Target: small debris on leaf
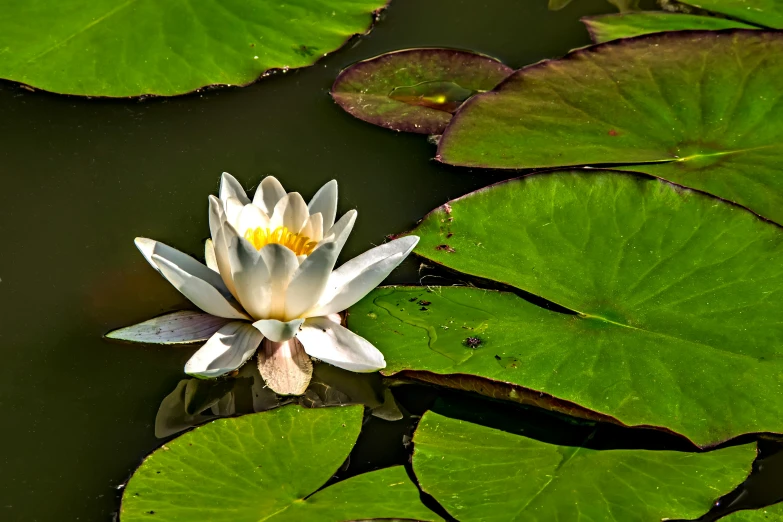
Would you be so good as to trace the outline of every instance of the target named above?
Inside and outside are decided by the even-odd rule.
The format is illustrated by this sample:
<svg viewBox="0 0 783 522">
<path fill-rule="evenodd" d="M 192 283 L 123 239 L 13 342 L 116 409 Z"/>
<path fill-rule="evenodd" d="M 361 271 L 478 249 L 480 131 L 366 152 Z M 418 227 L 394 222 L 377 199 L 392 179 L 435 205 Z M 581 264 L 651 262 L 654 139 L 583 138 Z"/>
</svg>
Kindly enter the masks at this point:
<svg viewBox="0 0 783 522">
<path fill-rule="evenodd" d="M 477 348 L 482 344 L 482 340 L 480 338 L 476 337 L 469 337 L 464 340 L 464 345 L 472 349 L 476 349 Z"/>
<path fill-rule="evenodd" d="M 446 244 L 443 244 L 436 246 L 435 249 L 441 251 L 445 251 L 449 253 L 454 253 L 455 249 L 450 246 Z"/>
</svg>

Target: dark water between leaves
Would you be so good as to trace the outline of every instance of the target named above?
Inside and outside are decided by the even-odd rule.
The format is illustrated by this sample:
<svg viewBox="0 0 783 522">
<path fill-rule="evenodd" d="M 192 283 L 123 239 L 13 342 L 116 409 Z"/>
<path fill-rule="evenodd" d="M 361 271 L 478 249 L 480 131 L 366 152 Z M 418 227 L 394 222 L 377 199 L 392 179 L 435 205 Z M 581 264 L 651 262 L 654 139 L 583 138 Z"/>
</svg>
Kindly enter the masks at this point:
<svg viewBox="0 0 783 522">
<path fill-rule="evenodd" d="M 360 217 L 343 254 L 346 260 L 383 241 L 387 234 L 404 232 L 433 207 L 504 177 L 484 172 L 446 167 L 431 160 L 435 148 L 421 136 L 398 134 L 352 119 L 332 102 L 327 91 L 340 70 L 353 62 L 396 49 L 419 46 L 443 46 L 469 49 L 490 54 L 517 68 L 589 43 L 587 33 L 578 21 L 581 16 L 614 11 L 604 0 L 577 0 L 560 12 L 550 12 L 542 0 L 395 0 L 372 32 L 308 69 L 279 74 L 243 89 L 223 89 L 171 99 L 133 100 L 88 100 L 27 91 L 9 83 L 0 83 L 0 171 L 5 189 L 0 194 L 0 224 L 5 240 L 0 259 L 0 405 L 2 409 L 0 495 L 0 521 L 103 521 L 116 517 L 121 486 L 144 456 L 162 443 L 154 434 L 155 415 L 162 399 L 176 387 L 192 348 L 119 345 L 101 339 L 104 333 L 166 311 L 188 307 L 186 300 L 149 267 L 132 243 L 135 236 L 153 237 L 200 257 L 207 234 L 207 195 L 216 192 L 220 172 L 230 171 L 250 189 L 266 174 L 277 175 L 287 187 L 308 197 L 324 182 L 335 177 L 340 186 L 340 213 L 356 207 Z M 688 449 L 680 440 L 657 433 L 573 424 L 558 416 L 417 386 L 401 386 L 392 391 L 407 417 L 394 423 L 371 417 L 341 477 L 409 460 L 406 444 L 417 415 L 431 406 L 485 424 L 553 442 L 596 446 Z M 778 477 L 783 466 L 772 457 L 742 503 L 769 503 L 783 496 Z M 419 272 L 413 259 L 392 276 L 392 282 L 440 284 L 442 274 Z M 761 448 L 771 456 L 776 448 L 771 442 Z"/>
</svg>

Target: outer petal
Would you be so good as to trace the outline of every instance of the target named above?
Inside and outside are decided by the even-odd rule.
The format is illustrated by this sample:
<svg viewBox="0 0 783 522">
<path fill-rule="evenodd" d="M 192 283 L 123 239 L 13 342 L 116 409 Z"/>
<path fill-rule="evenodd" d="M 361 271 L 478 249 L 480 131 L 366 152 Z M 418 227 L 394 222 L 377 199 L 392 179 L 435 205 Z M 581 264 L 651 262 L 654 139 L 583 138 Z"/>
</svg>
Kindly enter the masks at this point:
<svg viewBox="0 0 783 522">
<path fill-rule="evenodd" d="M 176 265 L 157 255 L 153 255 L 152 260 L 160 271 L 169 281 L 177 289 L 197 306 L 204 311 L 212 315 L 233 319 L 250 319 L 231 303 L 212 285 L 184 271 Z"/>
<path fill-rule="evenodd" d="M 204 342 L 223 326 L 227 324 L 230 320 L 201 312 L 188 310 L 184 310 L 163 315 L 132 326 L 114 330 L 106 334 L 106 338 L 130 342 L 148 343 L 172 345 L 197 343 Z"/>
<path fill-rule="evenodd" d="M 202 378 L 213 378 L 230 372 L 238 368 L 248 360 L 253 355 L 263 339 L 262 335 L 248 323 L 237 321 L 227 324 L 215 333 L 190 359 L 185 366 L 185 373 Z"/>
<path fill-rule="evenodd" d="M 274 319 L 266 319 L 254 322 L 252 326 L 259 330 L 265 337 L 275 342 L 282 342 L 294 338 L 305 319 L 297 319 L 285 322 Z"/>
<path fill-rule="evenodd" d="M 212 238 L 215 238 L 220 227 L 226 218 L 225 215 L 223 202 L 211 194 L 208 198 L 209 206 L 209 213 L 208 211 L 210 232 Z"/>
<path fill-rule="evenodd" d="M 262 180 L 257 189 L 254 196 L 253 203 L 268 215 L 271 215 L 278 201 L 283 198 L 286 194 L 285 190 L 279 181 L 273 176 L 268 176 Z"/>
<path fill-rule="evenodd" d="M 213 236 L 216 261 L 220 275 L 226 286 L 233 296 L 238 300 L 238 295 L 233 278 L 232 269 L 229 257 L 230 246 L 234 240 L 238 235 L 234 227 L 224 220 L 218 229 L 217 233 Z"/>
<path fill-rule="evenodd" d="M 248 229 L 264 228 L 268 228 L 270 224 L 270 218 L 265 212 L 253 204 L 249 204 L 244 206 L 238 217 L 236 229 L 239 234 L 243 236 Z"/>
<path fill-rule="evenodd" d="M 221 177 L 219 193 L 220 199 L 224 202 L 226 202 L 228 198 L 237 198 L 243 206 L 250 203 L 250 201 L 243 187 L 231 174 L 224 172 Z"/>
<path fill-rule="evenodd" d="M 321 213 L 323 217 L 324 228 L 328 229 L 332 227 L 335 221 L 338 197 L 338 189 L 336 180 L 331 180 L 320 188 L 313 197 L 308 205 L 309 214 Z"/>
<path fill-rule="evenodd" d="M 158 265 L 153 261 L 153 257 L 157 256 L 167 261 L 189 275 L 199 279 L 207 283 L 212 286 L 224 296 L 229 297 L 230 293 L 220 276 L 190 256 L 162 243 L 146 238 L 136 238 L 134 242 L 138 248 L 147 260 L 156 270 L 161 271 Z"/>
<path fill-rule="evenodd" d="M 234 237 L 231 246 L 228 251 L 229 259 L 238 299 L 246 311 L 254 318 L 268 318 L 271 305 L 271 295 L 270 272 L 261 255 L 249 241 L 239 237 Z"/>
<path fill-rule="evenodd" d="M 355 223 L 358 214 L 356 210 L 350 210 L 341 217 L 336 224 L 331 227 L 328 231 L 324 233 L 324 237 L 322 241 L 332 241 L 336 243 L 338 249 L 338 253 L 341 251 L 351 232 Z"/>
<path fill-rule="evenodd" d="M 206 266 L 210 269 L 214 271 L 219 273 L 214 246 L 212 239 L 207 239 L 205 242 L 205 258 Z"/>
<path fill-rule="evenodd" d="M 296 256 L 293 251 L 284 246 L 277 244 L 270 244 L 262 248 L 260 253 L 265 264 L 269 270 L 270 276 L 270 292 L 271 300 L 269 313 L 271 317 L 283 317 L 285 306 L 285 296 L 288 285 L 295 272 L 299 267 L 299 263 Z"/>
<path fill-rule="evenodd" d="M 278 227 L 284 226 L 294 233 L 300 232 L 304 226 L 309 216 L 308 210 L 303 198 L 299 193 L 292 192 L 277 202 L 270 220 L 270 228 L 274 229 Z"/>
<path fill-rule="evenodd" d="M 258 353 L 258 366 L 259 372 L 269 388 L 281 395 L 300 395 L 304 393 L 312 377 L 313 369 L 312 362 L 297 340 L 294 338 L 282 343 L 275 343 L 265 338 L 262 348 Z"/>
<path fill-rule="evenodd" d="M 310 255 L 304 260 L 294 274 L 286 290 L 284 310 L 284 317 L 291 319 L 299 317 L 314 306 L 318 301 L 325 287 L 337 260 L 338 252 L 336 243 L 330 242 L 321 245 Z"/>
<path fill-rule="evenodd" d="M 344 310 L 357 302 L 385 279 L 393 269 L 397 267 L 409 254 L 420 240 L 417 236 L 407 236 L 374 248 L 347 262 L 332 273 L 319 303 L 312 311 L 307 313 L 308 317 L 326 315 Z"/>
<path fill-rule="evenodd" d="M 316 317 L 307 320 L 296 337 L 302 344 L 306 352 L 311 356 L 343 369 L 356 372 L 372 372 L 384 368 L 386 364 L 382 353 L 368 341 L 325 317 Z"/>
</svg>

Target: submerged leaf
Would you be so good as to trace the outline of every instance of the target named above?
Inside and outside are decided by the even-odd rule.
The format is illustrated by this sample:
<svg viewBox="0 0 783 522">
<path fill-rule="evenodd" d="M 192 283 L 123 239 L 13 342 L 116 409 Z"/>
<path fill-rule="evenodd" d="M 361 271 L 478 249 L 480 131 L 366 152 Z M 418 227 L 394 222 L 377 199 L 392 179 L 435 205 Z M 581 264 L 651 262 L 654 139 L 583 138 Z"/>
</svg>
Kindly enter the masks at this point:
<svg viewBox="0 0 783 522">
<path fill-rule="evenodd" d="M 642 522 L 666 519 L 692 519 L 704 514 L 718 496 L 729 491 L 747 476 L 756 453 L 755 444 L 737 446 L 701 454 L 670 451 L 626 450 L 599 450 L 549 444 L 525 437 L 446 417 L 430 411 L 425 413 L 414 435 L 413 468 L 423 490 L 431 495 L 453 516 L 462 521 L 526 521 L 580 520 Z"/>
<path fill-rule="evenodd" d="M 98 96 L 178 95 L 214 84 L 244 85 L 254 81 L 270 69 L 287 69 L 311 65 L 322 56 L 340 47 L 354 34 L 367 32 L 373 20 L 373 13 L 385 7 L 387 0 L 289 0 L 285 2 L 254 0 L 179 2 L 96 0 L 41 0 L 32 2 L 4 2 L 0 24 L 0 77 L 58 93 Z"/>
<path fill-rule="evenodd" d="M 178 437 L 150 455 L 134 473 L 124 491 L 120 516 L 124 522 L 154 519 L 161 522 L 188 521 L 274 522 L 312 520 L 334 521 L 382 518 L 401 518 L 428 521 L 441 520 L 420 503 L 419 492 L 401 465 L 356 476 L 321 489 L 347 457 L 361 429 L 362 407 L 306 409 L 296 406 L 288 406 L 276 410 L 234 418 L 217 420 Z"/>
<path fill-rule="evenodd" d="M 603 15 L 582 18 L 582 22 L 586 25 L 594 42 L 601 43 L 620 38 L 626 38 L 667 31 L 694 30 L 749 29 L 757 29 L 756 27 L 740 22 L 718 17 L 651 11 L 625 14 Z"/>
<path fill-rule="evenodd" d="M 776 400 L 783 368 L 783 230 L 741 208 L 696 191 L 629 174 L 584 171 L 541 174 L 502 183 L 474 192 L 428 214 L 414 231 L 421 239 L 415 253 L 457 271 L 513 286 L 571 310 L 572 314 L 546 310 L 512 296 L 482 291 L 443 288 L 431 294 L 398 294 L 380 289 L 351 310 L 349 326 L 378 347 L 387 359 L 386 373 L 413 370 L 475 377 L 514 384 L 611 417 L 626 425 L 652 425 L 680 433 L 701 446 L 710 446 L 747 432 L 783 432 L 783 402 Z M 432 302 L 425 312 L 405 299 L 414 297 Z M 472 336 L 482 341 L 474 348 L 465 341 Z M 437 248 L 447 241 L 454 253 Z"/>
<path fill-rule="evenodd" d="M 451 118 L 451 113 L 457 110 L 464 101 L 477 92 L 490 90 L 511 73 L 511 69 L 493 58 L 471 52 L 446 49 L 429 48 L 404 50 L 385 54 L 353 65 L 341 72 L 332 88 L 332 97 L 343 109 L 354 116 L 367 122 L 394 130 L 428 134 L 440 134 Z"/>
<path fill-rule="evenodd" d="M 460 110 L 439 141 L 438 160 L 455 165 L 513 169 L 592 164 L 636 164 L 633 168 L 734 201 L 772 220 L 783 222 L 783 111 L 779 87 L 783 82 L 783 32 L 745 31 L 728 32 L 707 31 L 663 33 L 612 42 L 575 51 L 561 60 L 545 61 L 518 71 L 494 91 L 471 98 Z"/>
</svg>

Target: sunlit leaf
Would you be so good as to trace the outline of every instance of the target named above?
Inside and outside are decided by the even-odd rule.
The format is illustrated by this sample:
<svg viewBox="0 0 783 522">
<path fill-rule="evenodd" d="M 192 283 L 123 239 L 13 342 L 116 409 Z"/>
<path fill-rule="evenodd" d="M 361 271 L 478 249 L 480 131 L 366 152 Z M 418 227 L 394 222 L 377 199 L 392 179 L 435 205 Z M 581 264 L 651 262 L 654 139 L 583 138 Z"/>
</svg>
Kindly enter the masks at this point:
<svg viewBox="0 0 783 522">
<path fill-rule="evenodd" d="M 701 454 L 669 451 L 621 450 L 598 450 L 548 444 L 540 441 L 427 412 L 419 424 L 414 437 L 414 471 L 424 491 L 432 495 L 452 515 L 461 521 L 504 521 L 547 522 L 557 520 L 589 520 L 615 522 L 646 522 L 664 519 L 693 519 L 705 513 L 717 497 L 730 491 L 747 476 L 756 453 L 755 444 L 737 446 Z"/>
<path fill-rule="evenodd" d="M 680 3 L 722 14 L 763 27 L 783 29 L 783 4 L 778 0 L 681 0 Z"/>
<path fill-rule="evenodd" d="M 467 99 L 476 93 L 490 90 L 511 73 L 511 69 L 493 58 L 471 52 L 434 48 L 430 49 L 412 49 L 389 53 L 357 63 L 346 69 L 338 76 L 332 88 L 332 96 L 343 109 L 359 119 L 394 130 L 430 134 L 440 134 L 451 118 L 451 114 Z"/>
<path fill-rule="evenodd" d="M 163 2 L 152 0 L 31 0 L 4 2 L 0 19 L 0 77 L 58 93 L 100 96 L 173 95 L 186 93 L 213 84 L 246 85 L 271 69 L 285 69 L 307 66 L 343 45 L 353 34 L 366 32 L 372 23 L 373 13 L 386 5 L 386 0 L 289 0 L 282 2 L 267 0 L 203 0 L 196 2 Z"/>
<path fill-rule="evenodd" d="M 748 432 L 783 432 L 783 404 L 777 398 L 783 373 L 783 230 L 738 206 L 658 180 L 617 173 L 562 172 L 530 176 L 474 192 L 431 212 L 413 232 L 421 237 L 415 253 L 451 269 L 519 288 L 571 310 L 571 314 L 543 308 L 508 294 L 445 287 L 429 294 L 423 289 L 379 290 L 351 309 L 349 327 L 375 344 L 386 355 L 386 374 L 409 370 L 455 376 L 449 384 L 502 397 L 498 382 L 529 389 L 525 401 L 548 407 L 553 398 L 567 403 L 553 408 L 584 416 L 568 409 L 575 404 L 627 424 L 664 427 L 706 447 Z M 524 390 L 513 389 L 505 394 L 524 394 Z"/>
<path fill-rule="evenodd" d="M 752 29 L 756 29 L 756 27 L 740 22 L 723 18 L 708 16 L 651 11 L 625 14 L 602 15 L 582 18 L 583 22 L 587 27 L 594 42 L 601 43 L 620 38 L 628 38 L 653 33 L 669 31 L 690 30 Z"/>
<path fill-rule="evenodd" d="M 563 59 L 544 62 L 519 70 L 493 92 L 471 98 L 461 109 L 440 140 L 438 158 L 449 164 L 498 168 L 533 168 L 566 165 L 651 163 L 631 167 L 739 203 L 772 220 L 783 222 L 783 113 L 779 85 L 783 84 L 783 32 L 745 31 L 705 32 L 663 33 L 627 40 L 619 40 L 575 51 Z"/>
<path fill-rule="evenodd" d="M 770 506 L 753 510 L 746 510 L 738 511 L 720 519 L 723 522 L 779 522 L 783 521 L 783 502 L 781 502 Z"/>
<path fill-rule="evenodd" d="M 321 489 L 347 457 L 360 431 L 362 418 L 362 407 L 306 409 L 296 406 L 288 406 L 267 412 L 214 421 L 178 437 L 147 457 L 131 478 L 124 491 L 121 512 L 122 521 L 150 520 L 165 521 L 256 522 L 263 520 L 272 522 L 309 520 L 334 521 L 385 518 L 401 518 L 428 521 L 440 519 L 421 504 L 418 490 L 408 477 L 403 467 L 398 466 L 356 476 Z"/>
</svg>

